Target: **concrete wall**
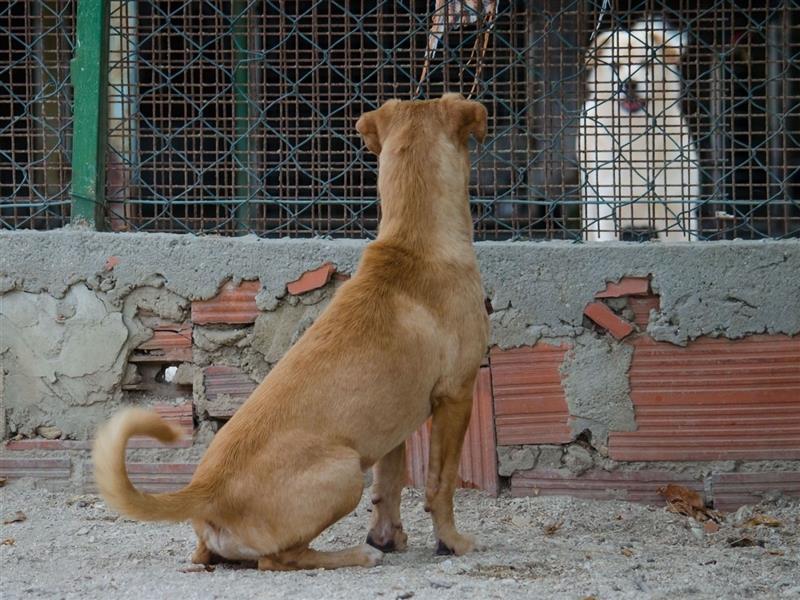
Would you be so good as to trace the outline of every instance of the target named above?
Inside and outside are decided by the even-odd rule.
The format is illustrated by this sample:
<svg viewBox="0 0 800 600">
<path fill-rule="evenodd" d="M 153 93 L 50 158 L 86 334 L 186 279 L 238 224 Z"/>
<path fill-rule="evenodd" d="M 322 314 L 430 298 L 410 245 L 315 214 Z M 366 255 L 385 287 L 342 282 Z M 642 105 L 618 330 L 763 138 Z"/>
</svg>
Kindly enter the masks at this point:
<svg viewBox="0 0 800 600">
<path fill-rule="evenodd" d="M 800 377 L 800 353 L 795 354 L 800 328 L 800 244 L 796 240 L 666 245 L 662 244 L 480 243 L 476 245 L 486 292 L 493 306 L 491 367 L 501 474 L 518 478 L 517 492 L 524 493 L 523 472 L 580 475 L 592 470 L 615 471 L 621 463 L 641 472 L 652 460 L 614 460 L 616 439 L 621 457 L 638 443 L 632 436 L 646 428 L 636 418 L 647 406 L 653 376 L 646 357 L 669 364 L 692 365 L 692 357 L 725 352 L 755 374 L 742 385 L 753 393 L 736 401 L 757 408 L 760 401 L 785 411 L 784 443 L 770 452 L 737 453 L 736 439 L 730 440 L 730 455 L 701 453 L 680 462 L 660 456 L 659 470 L 706 476 L 709 464 L 724 464 L 728 471 L 779 460 L 779 468 L 796 468 L 800 452 L 800 382 L 791 373 L 793 366 Z M 70 451 L 84 448 L 95 426 L 123 403 L 154 403 L 166 406 L 188 406 L 195 419 L 194 443 L 169 455 L 193 460 L 216 427 L 324 308 L 342 278 L 354 270 L 364 243 L 357 241 L 235 239 L 154 234 L 105 234 L 75 230 L 50 232 L 5 232 L 0 236 L 0 426 L 18 452 Z M 669 388 L 675 378 L 697 376 L 667 369 L 662 403 L 705 405 L 715 395 Z M 291 295 L 286 284 L 330 260 L 338 276 L 309 283 Z M 789 369 L 764 378 L 747 360 L 764 349 Z M 536 433 L 544 413 L 555 419 L 547 437 Z M 534 379 L 520 387 L 513 378 L 530 372 Z M 141 448 L 140 456 L 157 460 L 157 449 Z M 551 373 L 552 382 L 537 382 L 536 374 Z M 174 378 L 163 373 L 167 366 L 180 366 Z"/>
</svg>

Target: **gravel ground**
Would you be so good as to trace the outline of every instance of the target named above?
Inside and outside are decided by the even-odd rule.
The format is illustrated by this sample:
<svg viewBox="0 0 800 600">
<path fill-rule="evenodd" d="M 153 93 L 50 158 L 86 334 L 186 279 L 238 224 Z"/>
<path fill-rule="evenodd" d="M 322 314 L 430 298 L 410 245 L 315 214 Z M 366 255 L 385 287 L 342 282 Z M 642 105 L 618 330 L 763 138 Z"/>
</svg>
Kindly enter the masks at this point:
<svg viewBox="0 0 800 600">
<path fill-rule="evenodd" d="M 372 569 L 275 573 L 219 564 L 212 572 L 194 571 L 189 561 L 195 538 L 188 524 L 136 523 L 110 513 L 96 496 L 78 496 L 67 491 L 49 492 L 24 479 L 0 489 L 0 505 L 4 522 L 21 510 L 27 519 L 0 526 L 0 596 L 5 600 L 16 598 L 178 598 L 185 599 L 228 598 L 420 599 L 511 598 L 670 598 L 800 598 L 800 502 L 782 498 L 729 515 L 718 532 L 706 533 L 691 519 L 656 508 L 621 502 L 584 501 L 570 498 L 492 498 L 475 491 L 460 491 L 457 500 L 457 517 L 464 530 L 477 534 L 485 549 L 465 557 L 436 557 L 429 518 L 423 511 L 420 493 L 409 489 L 404 496 L 403 512 L 409 539 L 409 551 L 386 555 L 383 565 Z M 338 548 L 363 541 L 367 529 L 369 505 L 366 496 L 357 510 L 321 536 L 317 548 Z M 781 521 L 778 527 L 741 525 L 758 512 Z M 731 547 L 730 542 L 746 538 L 764 546 Z"/>
</svg>

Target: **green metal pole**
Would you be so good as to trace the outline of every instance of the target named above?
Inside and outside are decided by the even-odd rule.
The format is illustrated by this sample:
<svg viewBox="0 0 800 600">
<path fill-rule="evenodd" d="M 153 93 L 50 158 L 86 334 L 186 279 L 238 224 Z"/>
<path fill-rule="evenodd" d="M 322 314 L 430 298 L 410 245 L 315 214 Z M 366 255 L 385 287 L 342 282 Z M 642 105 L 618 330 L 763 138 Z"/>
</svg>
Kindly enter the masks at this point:
<svg viewBox="0 0 800 600">
<path fill-rule="evenodd" d="M 72 223 L 84 223 L 101 231 L 105 224 L 105 150 L 106 132 L 109 0 L 78 0 L 77 41 L 74 57 L 71 62 L 71 75 L 74 94 L 72 172 L 72 198 L 71 219 Z"/>
<path fill-rule="evenodd" d="M 234 0 L 232 7 L 234 18 L 234 45 L 236 62 L 234 68 L 235 112 L 235 130 L 234 155 L 238 164 L 236 175 L 236 199 L 238 204 L 235 210 L 236 229 L 238 234 L 246 234 L 250 232 L 251 222 L 250 189 L 250 158 L 248 133 L 249 121 L 248 89 L 249 85 L 248 38 L 248 13 L 247 3 L 242 0 Z"/>
</svg>

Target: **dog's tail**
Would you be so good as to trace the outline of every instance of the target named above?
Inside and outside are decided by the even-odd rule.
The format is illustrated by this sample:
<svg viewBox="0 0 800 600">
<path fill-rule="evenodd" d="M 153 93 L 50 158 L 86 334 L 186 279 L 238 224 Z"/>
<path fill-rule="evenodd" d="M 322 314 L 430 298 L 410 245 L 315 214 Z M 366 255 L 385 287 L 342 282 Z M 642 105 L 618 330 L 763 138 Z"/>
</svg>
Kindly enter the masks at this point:
<svg viewBox="0 0 800 600">
<path fill-rule="evenodd" d="M 100 492 L 109 506 L 123 514 L 138 520 L 151 521 L 182 521 L 194 517 L 208 502 L 207 494 L 191 484 L 179 491 L 172 493 L 148 494 L 136 490 L 128 476 L 125 464 L 125 450 L 128 439 L 136 435 L 145 435 L 166 443 L 176 441 L 180 435 L 180 431 L 160 417 L 157 413 L 134 408 L 121 411 L 99 430 L 93 448 L 93 459 L 95 467 L 95 478 Z"/>
</svg>

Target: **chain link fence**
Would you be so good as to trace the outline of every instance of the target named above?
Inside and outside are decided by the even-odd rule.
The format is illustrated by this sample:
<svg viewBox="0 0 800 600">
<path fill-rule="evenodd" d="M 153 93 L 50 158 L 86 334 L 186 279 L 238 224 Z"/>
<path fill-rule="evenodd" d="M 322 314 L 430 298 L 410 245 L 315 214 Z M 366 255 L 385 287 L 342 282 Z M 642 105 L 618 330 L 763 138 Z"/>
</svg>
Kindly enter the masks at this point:
<svg viewBox="0 0 800 600">
<path fill-rule="evenodd" d="M 499 0 L 335 1 L 110 0 L 105 199 L 108 226 L 115 230 L 292 236 L 374 237 L 379 217 L 375 158 L 366 153 L 353 128 L 358 116 L 390 98 L 430 98 L 455 90 L 485 103 L 490 113 L 489 138 L 473 155 L 472 205 L 477 239 L 678 239 L 781 238 L 800 233 L 800 1 L 593 0 L 521 2 Z M 2 130 L 2 226 L 56 228 L 69 216 L 69 56 L 74 46 L 72 1 L 11 2 L 2 14 L 3 92 L 11 124 Z"/>
<path fill-rule="evenodd" d="M 76 5 L 74 1 L 48 1 L 6 1 L 0 4 L 0 227 L 48 229 L 59 227 L 67 223 L 70 215 L 71 141 L 71 91 L 69 73 L 69 62 L 75 46 L 75 19 Z"/>
</svg>

